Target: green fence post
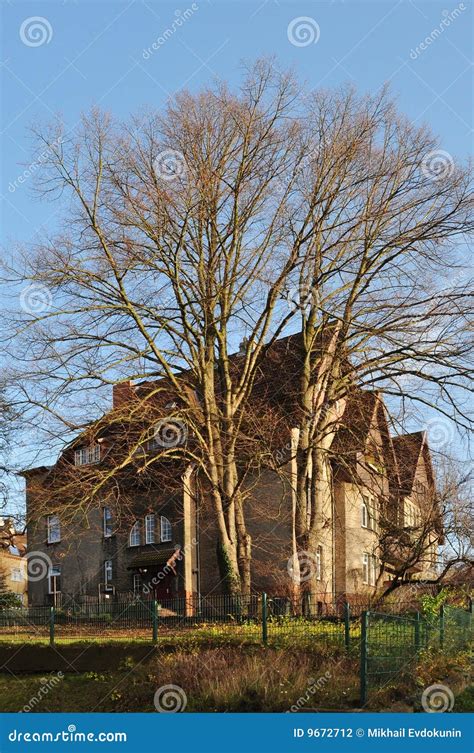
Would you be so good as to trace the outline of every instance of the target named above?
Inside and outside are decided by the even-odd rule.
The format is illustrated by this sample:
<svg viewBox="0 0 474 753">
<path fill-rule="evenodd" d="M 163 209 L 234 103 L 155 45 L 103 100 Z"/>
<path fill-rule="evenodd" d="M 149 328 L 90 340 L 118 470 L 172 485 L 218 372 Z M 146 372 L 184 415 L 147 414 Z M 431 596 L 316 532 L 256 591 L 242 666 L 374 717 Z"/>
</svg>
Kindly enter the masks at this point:
<svg viewBox="0 0 474 753">
<path fill-rule="evenodd" d="M 369 611 L 363 611 L 361 617 L 361 639 L 360 662 L 360 705 L 364 707 L 367 702 L 367 689 L 368 651 L 368 637 Z"/>
<path fill-rule="evenodd" d="M 153 599 L 152 604 L 152 621 L 153 637 L 152 639 L 154 644 L 156 644 L 158 639 L 158 608 L 157 601 Z"/>
<path fill-rule="evenodd" d="M 444 605 L 441 605 L 440 609 L 439 622 L 439 644 L 442 648 L 444 644 L 445 632 L 445 614 Z"/>
<path fill-rule="evenodd" d="M 55 610 L 54 606 L 51 606 L 50 609 L 49 625 L 50 645 L 54 645 L 55 639 Z"/>
<path fill-rule="evenodd" d="M 344 604 L 344 630 L 345 648 L 348 652 L 350 649 L 350 606 L 347 600 Z"/>
<path fill-rule="evenodd" d="M 417 611 L 415 615 L 414 639 L 415 643 L 415 650 L 417 654 L 420 651 L 421 647 L 421 614 Z"/>
<path fill-rule="evenodd" d="M 262 639 L 264 644 L 267 645 L 268 635 L 267 612 L 267 595 L 264 591 L 262 594 Z"/>
</svg>

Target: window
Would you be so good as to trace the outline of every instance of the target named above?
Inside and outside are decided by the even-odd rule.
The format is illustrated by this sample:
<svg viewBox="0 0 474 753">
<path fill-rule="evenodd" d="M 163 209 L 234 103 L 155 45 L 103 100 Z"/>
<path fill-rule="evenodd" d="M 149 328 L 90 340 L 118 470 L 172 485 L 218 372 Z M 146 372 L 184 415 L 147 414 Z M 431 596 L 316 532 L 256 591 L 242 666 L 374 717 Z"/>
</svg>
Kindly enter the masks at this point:
<svg viewBox="0 0 474 753">
<path fill-rule="evenodd" d="M 112 581 L 113 573 L 112 560 L 106 560 L 104 563 L 104 579 L 105 585 L 109 585 Z"/>
<path fill-rule="evenodd" d="M 365 554 L 364 552 L 362 560 L 363 566 L 363 583 L 368 585 L 369 581 L 369 556 L 366 552 Z"/>
<path fill-rule="evenodd" d="M 377 559 L 375 556 L 368 553 L 364 553 L 362 558 L 363 582 L 365 584 L 375 586 L 378 574 L 378 566 Z"/>
<path fill-rule="evenodd" d="M 419 516 L 419 512 L 417 508 L 410 502 L 405 502 L 405 527 L 413 527 L 417 525 L 417 521 Z"/>
<path fill-rule="evenodd" d="M 58 516 L 54 515 L 49 515 L 51 516 L 47 516 L 47 542 L 48 544 L 60 542 L 61 539 L 60 524 Z"/>
<path fill-rule="evenodd" d="M 100 462 L 101 449 L 100 444 L 95 444 L 85 447 L 81 448 L 75 451 L 75 465 L 78 466 L 96 463 Z"/>
<path fill-rule="evenodd" d="M 361 509 L 361 526 L 364 528 L 369 528 L 369 521 L 370 519 L 367 504 L 366 499 L 364 496 L 364 501 L 362 502 Z"/>
<path fill-rule="evenodd" d="M 61 592 L 61 568 L 58 564 L 49 568 L 48 582 L 49 588 L 49 593 L 53 594 Z"/>
<path fill-rule="evenodd" d="M 155 514 L 148 514 L 145 518 L 145 544 L 151 544 L 155 543 Z"/>
<path fill-rule="evenodd" d="M 369 575 L 370 581 L 370 585 L 376 586 L 375 585 L 377 580 L 378 574 L 378 562 L 377 558 L 374 554 L 371 558 L 370 563 L 370 571 Z"/>
<path fill-rule="evenodd" d="M 322 547 L 318 545 L 316 553 L 316 576 L 317 580 L 322 580 L 323 558 Z"/>
<path fill-rule="evenodd" d="M 23 581 L 23 575 L 21 569 L 17 568 L 13 568 L 11 571 L 11 581 L 18 582 L 19 582 Z"/>
<path fill-rule="evenodd" d="M 103 537 L 111 537 L 113 532 L 112 529 L 112 514 L 110 508 L 104 506 L 103 511 Z"/>
<path fill-rule="evenodd" d="M 129 546 L 140 546 L 141 542 L 140 521 L 136 521 L 132 527 L 130 532 L 129 541 Z"/>
<path fill-rule="evenodd" d="M 170 542 L 172 539 L 172 529 L 169 519 L 161 515 L 161 542 Z"/>
<path fill-rule="evenodd" d="M 133 577 L 133 590 L 134 594 L 140 593 L 142 589 L 142 578 L 140 574 L 134 574 Z"/>
</svg>

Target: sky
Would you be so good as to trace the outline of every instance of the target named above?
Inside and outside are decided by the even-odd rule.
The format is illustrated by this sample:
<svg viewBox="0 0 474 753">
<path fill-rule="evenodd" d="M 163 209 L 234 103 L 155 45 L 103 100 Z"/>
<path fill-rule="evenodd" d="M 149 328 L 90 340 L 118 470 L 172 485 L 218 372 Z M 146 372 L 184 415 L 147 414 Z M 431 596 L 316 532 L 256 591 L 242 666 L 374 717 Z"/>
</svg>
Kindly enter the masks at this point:
<svg viewBox="0 0 474 753">
<path fill-rule="evenodd" d="M 8 251 L 17 242 L 29 244 L 42 232 L 53 229 L 58 218 L 55 206 L 38 200 L 31 190 L 40 155 L 32 153 L 29 127 L 50 121 L 58 112 L 64 117 L 68 130 L 73 130 L 82 114 L 95 104 L 123 119 L 145 106 L 160 108 L 181 89 L 196 91 L 218 77 L 236 85 L 241 77 L 241 62 L 273 54 L 277 68 L 293 67 L 309 88 L 334 87 L 350 82 L 360 90 L 373 93 L 388 81 L 401 109 L 417 124 L 427 123 L 440 138 L 440 148 L 449 156 L 464 158 L 473 150 L 473 65 L 472 2 L 355 2 L 335 0 L 324 2 L 284 2 L 280 0 L 231 1 L 223 0 L 180 0 L 172 3 L 149 0 L 83 2 L 79 0 L 36 1 L 2 0 L 0 69 L 1 83 L 1 247 Z"/>
</svg>

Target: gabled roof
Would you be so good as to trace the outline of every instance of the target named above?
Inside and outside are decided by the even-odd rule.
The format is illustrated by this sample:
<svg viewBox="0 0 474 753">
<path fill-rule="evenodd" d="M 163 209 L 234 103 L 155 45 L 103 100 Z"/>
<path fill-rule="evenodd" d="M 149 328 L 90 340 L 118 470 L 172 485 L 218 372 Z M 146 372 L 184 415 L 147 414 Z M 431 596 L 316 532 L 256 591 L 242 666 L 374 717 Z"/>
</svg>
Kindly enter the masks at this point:
<svg viewBox="0 0 474 753">
<path fill-rule="evenodd" d="M 363 451 L 369 436 L 377 403 L 380 399 L 379 393 L 372 391 L 356 390 L 348 397 L 342 420 L 342 426 L 337 432 L 332 447 L 332 451 L 341 453 L 349 454 Z"/>
<path fill-rule="evenodd" d="M 426 437 L 425 433 L 420 431 L 393 437 L 392 441 L 398 465 L 401 488 L 407 496 L 412 493 L 417 468 L 421 453 L 426 445 Z"/>
</svg>

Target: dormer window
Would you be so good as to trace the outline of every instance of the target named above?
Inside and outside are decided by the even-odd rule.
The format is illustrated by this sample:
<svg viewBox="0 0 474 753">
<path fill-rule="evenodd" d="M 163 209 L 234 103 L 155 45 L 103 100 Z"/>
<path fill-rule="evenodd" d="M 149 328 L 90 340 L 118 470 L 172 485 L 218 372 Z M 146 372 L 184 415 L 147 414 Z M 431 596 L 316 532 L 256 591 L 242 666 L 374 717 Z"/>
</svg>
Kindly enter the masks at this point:
<svg viewBox="0 0 474 753">
<path fill-rule="evenodd" d="M 75 465 L 79 466 L 97 463 L 100 462 L 101 456 L 101 448 L 100 444 L 94 444 L 76 450 L 74 457 Z"/>
</svg>

